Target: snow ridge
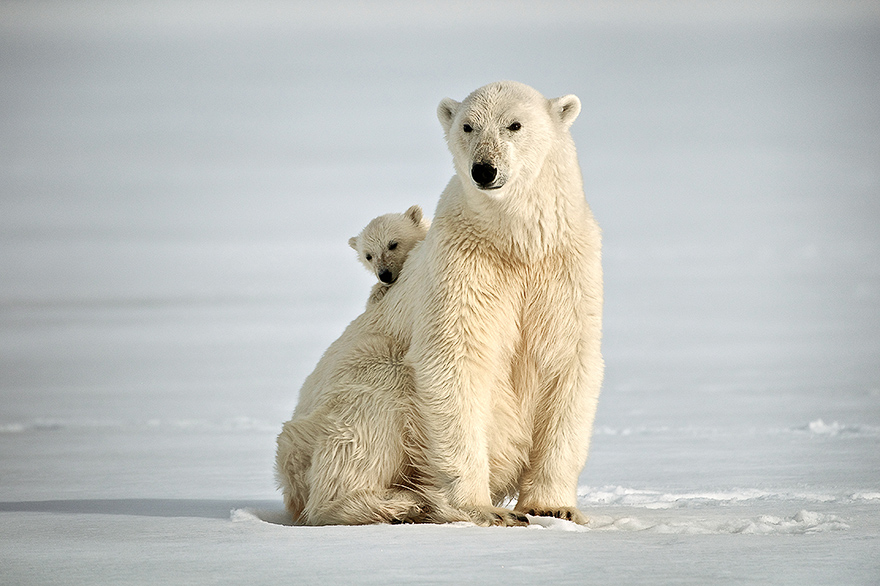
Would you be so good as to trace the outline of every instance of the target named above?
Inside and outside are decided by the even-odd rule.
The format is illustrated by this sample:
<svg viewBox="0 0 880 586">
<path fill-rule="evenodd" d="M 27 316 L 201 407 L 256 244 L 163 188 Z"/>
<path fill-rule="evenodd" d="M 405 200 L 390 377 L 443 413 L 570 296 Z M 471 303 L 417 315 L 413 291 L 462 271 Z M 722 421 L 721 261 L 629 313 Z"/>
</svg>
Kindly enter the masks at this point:
<svg viewBox="0 0 880 586">
<path fill-rule="evenodd" d="M 797 428 L 797 431 L 807 431 L 814 435 L 827 436 L 832 437 L 840 435 L 853 436 L 876 436 L 880 435 L 880 427 L 864 425 L 850 425 L 842 424 L 837 421 L 827 424 L 821 418 L 810 422 L 806 427 Z"/>
<path fill-rule="evenodd" d="M 671 435 L 695 437 L 720 437 L 733 436 L 741 434 L 755 435 L 801 434 L 806 433 L 817 436 L 834 437 L 840 436 L 851 437 L 875 437 L 880 436 L 880 426 L 876 426 L 861 424 L 846 424 L 835 421 L 828 423 L 820 418 L 799 426 L 786 428 L 749 429 L 745 430 L 739 429 L 690 426 L 686 427 L 654 426 L 641 426 L 618 428 L 607 426 L 597 426 L 592 433 L 598 436 L 658 436 Z"/>
<path fill-rule="evenodd" d="M 817 504 L 836 503 L 849 503 L 880 500 L 880 492 L 862 492 L 833 494 L 763 490 L 751 488 L 716 491 L 688 492 L 667 492 L 623 487 L 619 486 L 595 488 L 582 485 L 578 490 L 578 505 L 584 509 L 605 506 L 622 506 L 637 507 L 651 510 L 666 509 L 686 509 L 703 508 L 709 506 L 741 504 L 756 504 L 764 502 L 796 502 Z"/>
<path fill-rule="evenodd" d="M 238 432 L 247 431 L 275 433 L 280 429 L 280 424 L 265 421 L 246 416 L 237 416 L 214 421 L 202 419 L 161 419 L 155 418 L 144 421 L 96 420 L 80 419 L 76 420 L 56 419 L 36 419 L 24 422 L 19 421 L 0 423 L 0 434 L 15 434 L 33 432 L 55 431 L 66 429 L 115 429 L 126 430 L 167 429 L 201 431 L 227 431 Z"/>
<path fill-rule="evenodd" d="M 719 517 L 715 518 L 683 519 L 678 517 L 674 519 L 656 520 L 628 516 L 617 518 L 606 516 L 596 516 L 591 519 L 589 526 L 592 530 L 633 531 L 666 534 L 690 534 L 694 535 L 709 534 L 775 535 L 786 534 L 793 535 L 848 530 L 849 526 L 838 516 L 803 510 L 792 516 L 784 518 L 772 515 L 763 515 L 744 519 Z"/>
</svg>

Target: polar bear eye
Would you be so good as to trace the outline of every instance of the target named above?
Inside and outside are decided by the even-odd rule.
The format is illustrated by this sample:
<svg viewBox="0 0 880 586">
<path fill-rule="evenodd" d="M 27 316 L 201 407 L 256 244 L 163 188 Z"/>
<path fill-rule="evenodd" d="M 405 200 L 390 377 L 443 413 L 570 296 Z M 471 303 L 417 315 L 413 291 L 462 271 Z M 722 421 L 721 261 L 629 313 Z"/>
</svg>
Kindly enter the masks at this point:
<svg viewBox="0 0 880 586">
<path fill-rule="evenodd" d="M 372 255 L 370 254 L 366 254 L 365 257 L 367 261 L 371 261 L 372 259 Z"/>
<path fill-rule="evenodd" d="M 398 244 L 396 241 L 391 241 L 388 245 L 388 249 L 391 250 L 393 250 L 397 248 Z"/>
<path fill-rule="evenodd" d="M 468 124 L 464 124 L 463 126 L 463 130 L 465 133 L 469 133 L 473 131 L 473 128 Z"/>
<path fill-rule="evenodd" d="M 518 122 L 513 122 L 509 127 L 508 125 L 508 130 L 515 132 L 521 129 L 522 125 Z"/>
</svg>

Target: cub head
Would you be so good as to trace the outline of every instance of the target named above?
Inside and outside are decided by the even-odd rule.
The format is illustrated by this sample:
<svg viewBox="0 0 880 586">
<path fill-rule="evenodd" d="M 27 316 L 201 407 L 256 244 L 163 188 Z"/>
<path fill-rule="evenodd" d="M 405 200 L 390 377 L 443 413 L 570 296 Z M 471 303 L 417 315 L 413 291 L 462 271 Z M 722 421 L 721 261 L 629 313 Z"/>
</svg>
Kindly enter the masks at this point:
<svg viewBox="0 0 880 586">
<path fill-rule="evenodd" d="M 381 282 L 390 285 L 396 281 L 409 253 L 417 243 L 424 239 L 431 222 L 423 216 L 422 208 L 415 204 L 402 214 L 391 213 L 374 218 L 356 237 L 349 238 L 349 244 L 358 254 L 358 258 L 370 271 L 374 272 Z"/>
<path fill-rule="evenodd" d="M 439 103 L 437 112 L 453 157 L 457 173 L 465 185 L 469 184 L 487 195 L 500 197 L 507 186 L 523 181 L 527 182 L 540 171 L 549 151 L 563 137 L 568 136 L 568 130 L 578 115 L 581 107 L 579 99 L 574 94 L 548 100 L 531 87 L 516 82 L 502 81 L 490 84 L 476 90 L 461 103 L 447 97 Z"/>
</svg>

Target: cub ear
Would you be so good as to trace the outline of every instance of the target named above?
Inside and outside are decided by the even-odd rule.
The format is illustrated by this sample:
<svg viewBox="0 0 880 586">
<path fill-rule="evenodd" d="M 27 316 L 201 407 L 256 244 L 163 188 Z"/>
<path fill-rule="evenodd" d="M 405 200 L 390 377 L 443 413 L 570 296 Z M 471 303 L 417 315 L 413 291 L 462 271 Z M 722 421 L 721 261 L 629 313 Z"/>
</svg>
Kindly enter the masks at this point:
<svg viewBox="0 0 880 586">
<path fill-rule="evenodd" d="M 423 216 L 423 212 L 419 205 L 414 205 L 408 208 L 404 214 L 404 216 L 410 219 L 414 224 L 418 226 L 422 221 Z"/>
<path fill-rule="evenodd" d="M 574 94 L 571 94 L 550 100 L 551 111 L 554 115 L 566 129 L 570 127 L 577 117 L 581 109 L 581 104 L 579 99 Z"/>
<path fill-rule="evenodd" d="M 357 238 L 355 237 L 351 237 L 348 241 L 349 246 L 356 251 L 357 251 Z"/>
<path fill-rule="evenodd" d="M 437 107 L 437 114 L 438 118 L 445 132 L 448 133 L 450 129 L 457 110 L 461 104 L 458 102 L 450 98 L 444 98 Z"/>
</svg>

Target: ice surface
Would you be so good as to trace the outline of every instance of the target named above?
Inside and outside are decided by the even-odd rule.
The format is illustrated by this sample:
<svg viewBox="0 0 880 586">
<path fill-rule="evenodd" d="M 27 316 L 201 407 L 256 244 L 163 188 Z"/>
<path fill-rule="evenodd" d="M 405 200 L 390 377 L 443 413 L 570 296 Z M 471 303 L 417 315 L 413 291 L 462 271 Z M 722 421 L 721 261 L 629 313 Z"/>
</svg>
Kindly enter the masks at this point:
<svg viewBox="0 0 880 586">
<path fill-rule="evenodd" d="M 880 579 L 880 59 L 880 11 L 876 3 L 468 2 L 199 3 L 3 2 L 0 13 L 0 584 L 282 583 L 877 584 Z M 430 211 L 453 169 L 434 112 L 441 97 L 461 98 L 482 83 L 503 78 L 522 80 L 549 95 L 578 94 L 584 107 L 574 126 L 588 199 L 604 231 L 606 376 L 591 453 L 577 493 L 590 525 L 533 517 L 529 528 L 485 529 L 467 526 L 290 527 L 272 478 L 275 436 L 295 405 L 297 389 L 324 349 L 362 309 L 372 282 L 346 245 L 371 217 L 417 204 Z"/>
</svg>

